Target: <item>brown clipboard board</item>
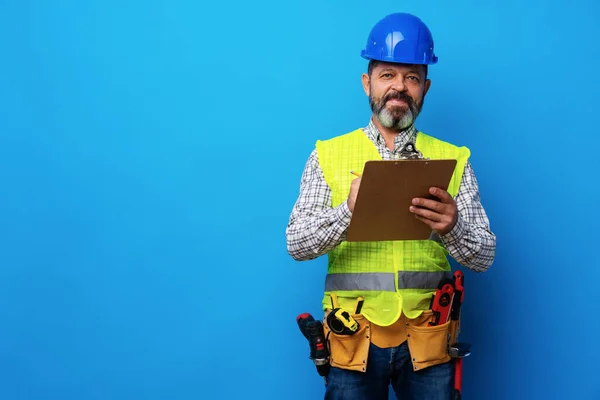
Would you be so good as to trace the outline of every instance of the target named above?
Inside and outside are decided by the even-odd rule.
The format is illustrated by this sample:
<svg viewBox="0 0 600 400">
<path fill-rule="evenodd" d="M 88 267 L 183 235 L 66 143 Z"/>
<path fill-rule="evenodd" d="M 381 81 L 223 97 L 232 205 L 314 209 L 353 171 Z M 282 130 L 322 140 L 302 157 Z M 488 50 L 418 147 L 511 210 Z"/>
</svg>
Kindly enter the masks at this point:
<svg viewBox="0 0 600 400">
<path fill-rule="evenodd" d="M 357 198 L 346 237 L 346 241 L 351 242 L 402 240 L 428 240 L 432 232 L 431 228 L 419 220 L 409 210 L 414 197 L 436 198 L 429 193 L 429 187 L 437 187 L 447 190 L 455 168 L 457 161 L 453 159 L 434 160 L 416 159 L 408 160 L 375 160 L 366 162 L 362 176 Z"/>
</svg>

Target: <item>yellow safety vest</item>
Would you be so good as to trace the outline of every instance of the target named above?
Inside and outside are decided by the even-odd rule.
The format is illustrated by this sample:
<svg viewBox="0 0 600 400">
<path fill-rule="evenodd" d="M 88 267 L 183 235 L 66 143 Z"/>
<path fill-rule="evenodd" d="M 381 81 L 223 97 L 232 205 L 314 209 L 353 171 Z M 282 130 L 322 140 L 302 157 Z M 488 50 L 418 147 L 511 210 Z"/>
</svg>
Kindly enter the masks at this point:
<svg viewBox="0 0 600 400">
<path fill-rule="evenodd" d="M 373 323 L 383 326 L 391 326 L 403 313 L 409 318 L 415 318 L 430 307 L 431 298 L 443 278 L 450 275 L 450 265 L 447 258 L 448 253 L 444 246 L 433 240 L 405 241 L 353 242 L 343 242 L 328 253 L 328 273 L 326 279 L 324 296 L 322 301 L 324 310 L 331 308 L 330 293 L 336 293 L 341 308 L 352 312 L 356 305 L 356 298 L 361 295 L 364 299 L 362 314 Z M 325 141 L 317 140 L 316 147 L 320 166 L 326 181 L 332 191 L 332 206 L 336 207 L 347 200 L 353 178 L 349 170 L 362 171 L 366 161 L 382 159 L 376 147 L 361 128 L 352 132 Z M 465 165 L 470 155 L 469 148 L 455 146 L 419 132 L 416 139 L 416 148 L 428 159 L 457 159 L 457 164 L 447 191 L 454 197 L 458 192 Z"/>
</svg>

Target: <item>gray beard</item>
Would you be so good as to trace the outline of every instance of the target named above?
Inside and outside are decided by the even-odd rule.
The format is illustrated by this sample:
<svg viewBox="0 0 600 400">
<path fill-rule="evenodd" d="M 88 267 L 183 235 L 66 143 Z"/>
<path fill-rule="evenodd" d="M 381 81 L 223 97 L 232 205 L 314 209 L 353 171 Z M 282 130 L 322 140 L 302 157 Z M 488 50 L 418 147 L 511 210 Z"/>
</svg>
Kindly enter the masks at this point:
<svg viewBox="0 0 600 400">
<path fill-rule="evenodd" d="M 375 114 L 375 116 L 381 125 L 388 129 L 396 131 L 400 131 L 405 129 L 411 126 L 414 122 L 414 116 L 412 111 L 409 106 L 405 112 L 400 119 L 394 117 L 385 106 L 380 112 Z"/>
</svg>

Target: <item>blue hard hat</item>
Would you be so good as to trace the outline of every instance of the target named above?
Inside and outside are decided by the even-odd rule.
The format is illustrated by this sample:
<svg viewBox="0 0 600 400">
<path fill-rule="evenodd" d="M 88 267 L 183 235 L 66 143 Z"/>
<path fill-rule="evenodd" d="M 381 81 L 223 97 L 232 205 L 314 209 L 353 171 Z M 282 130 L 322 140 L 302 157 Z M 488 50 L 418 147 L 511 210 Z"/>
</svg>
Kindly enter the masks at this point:
<svg viewBox="0 0 600 400">
<path fill-rule="evenodd" d="M 362 58 L 389 62 L 413 64 L 437 64 L 438 58 L 434 53 L 434 44 L 432 35 L 428 27 L 416 16 L 406 13 L 395 13 L 387 16 L 376 23 L 372 29 L 369 35 L 366 46 L 361 53 Z"/>
</svg>

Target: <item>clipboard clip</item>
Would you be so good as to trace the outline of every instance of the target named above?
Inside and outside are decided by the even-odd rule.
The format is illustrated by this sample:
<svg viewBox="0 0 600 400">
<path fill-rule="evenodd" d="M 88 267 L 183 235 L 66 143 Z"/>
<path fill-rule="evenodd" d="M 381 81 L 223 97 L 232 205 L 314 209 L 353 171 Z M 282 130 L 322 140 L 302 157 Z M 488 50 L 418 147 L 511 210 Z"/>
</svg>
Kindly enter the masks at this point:
<svg viewBox="0 0 600 400">
<path fill-rule="evenodd" d="M 430 158 L 425 158 L 421 152 L 417 149 L 415 144 L 413 142 L 409 141 L 404 146 L 401 150 L 399 154 L 399 158 L 402 159 L 428 159 Z"/>
</svg>

